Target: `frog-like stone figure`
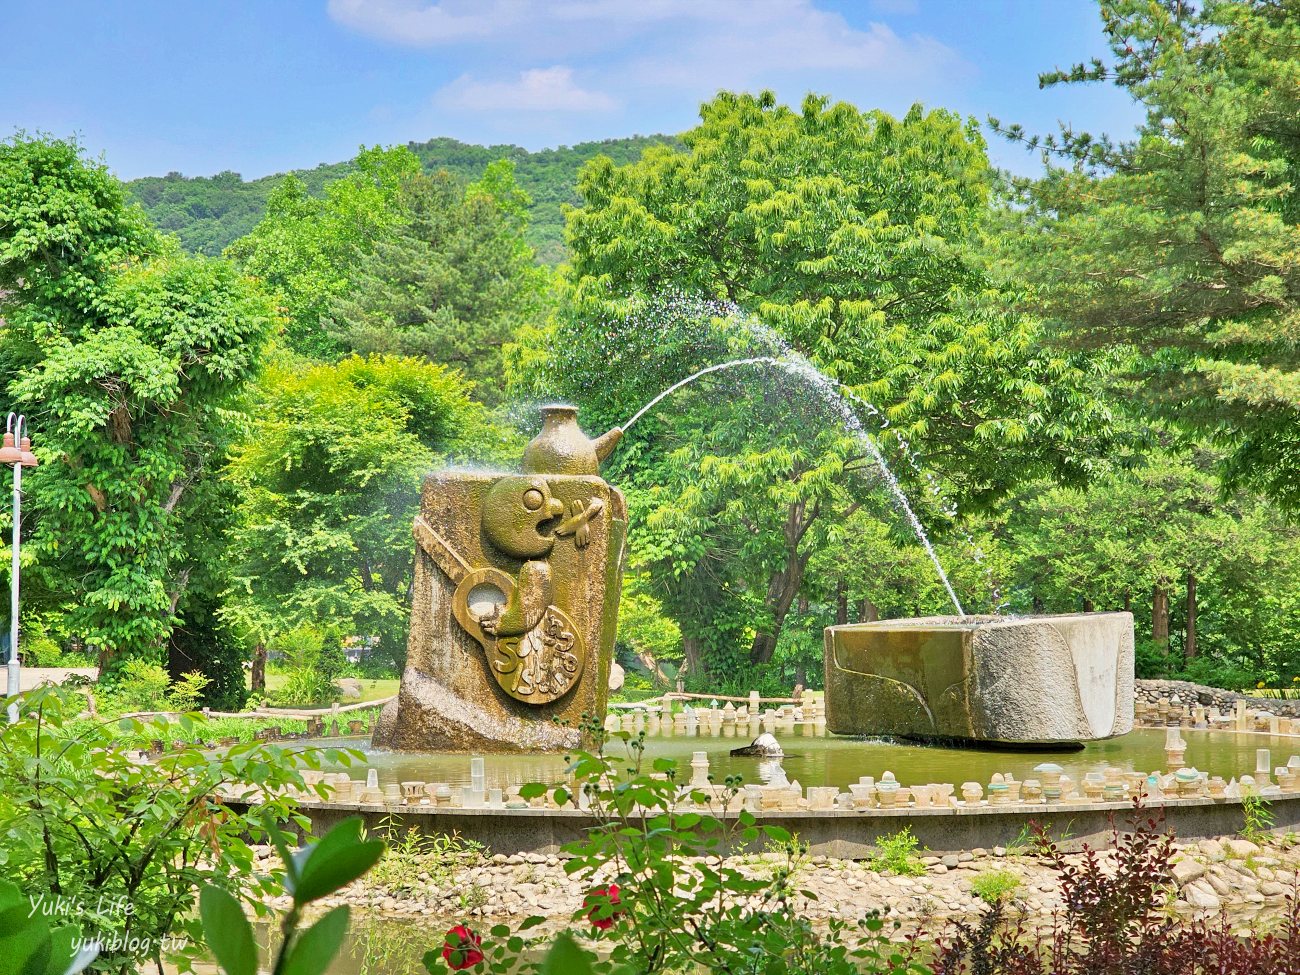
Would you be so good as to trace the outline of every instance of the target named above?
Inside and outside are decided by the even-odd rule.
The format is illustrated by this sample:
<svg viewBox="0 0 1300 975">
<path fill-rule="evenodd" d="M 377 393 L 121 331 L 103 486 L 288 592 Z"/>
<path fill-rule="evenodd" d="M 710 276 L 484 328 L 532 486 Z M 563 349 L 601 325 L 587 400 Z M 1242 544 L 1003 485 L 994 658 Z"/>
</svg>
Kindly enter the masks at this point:
<svg viewBox="0 0 1300 975">
<path fill-rule="evenodd" d="M 526 448 L 522 475 L 471 471 L 444 472 L 427 477 L 416 522 L 417 564 L 408 659 L 398 699 L 386 707 L 375 735 L 375 744 L 404 749 L 528 750 L 567 749 L 584 745 L 583 720 L 604 718 L 626 528 L 626 507 L 622 495 L 599 477 L 598 466 L 622 434 L 617 429 L 592 442 L 581 433 L 572 407 L 546 407 L 542 433 Z"/>
</svg>

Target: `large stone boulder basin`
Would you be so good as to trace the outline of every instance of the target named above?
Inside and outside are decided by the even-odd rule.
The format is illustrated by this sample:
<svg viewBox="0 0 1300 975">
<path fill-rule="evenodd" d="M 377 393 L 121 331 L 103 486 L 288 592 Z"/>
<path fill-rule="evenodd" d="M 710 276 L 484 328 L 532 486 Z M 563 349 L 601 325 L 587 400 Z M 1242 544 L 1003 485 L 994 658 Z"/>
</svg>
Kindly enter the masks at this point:
<svg viewBox="0 0 1300 975">
<path fill-rule="evenodd" d="M 1134 665 L 1133 619 L 1129 612 L 1030 616 L 928 617 L 834 626 L 825 630 L 825 675 L 827 728 L 842 735 L 887 736 L 987 745 L 1028 746 L 1090 741 L 1125 734 L 1133 727 Z"/>
</svg>

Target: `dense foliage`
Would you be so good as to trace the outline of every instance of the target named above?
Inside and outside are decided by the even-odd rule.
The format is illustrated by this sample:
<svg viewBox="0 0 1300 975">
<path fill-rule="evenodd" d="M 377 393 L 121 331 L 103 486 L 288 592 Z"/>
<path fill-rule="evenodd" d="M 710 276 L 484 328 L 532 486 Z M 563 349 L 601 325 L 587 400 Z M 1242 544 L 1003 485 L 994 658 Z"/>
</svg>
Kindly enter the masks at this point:
<svg viewBox="0 0 1300 975">
<path fill-rule="evenodd" d="M 75 144 L 19 136 L 0 146 L 0 361 L 9 402 L 30 414 L 42 456 L 49 461 L 28 474 L 34 560 L 68 629 L 109 663 L 129 654 L 160 656 L 186 598 L 192 573 L 222 548 L 216 477 L 229 439 L 228 413 L 254 372 L 273 317 L 269 301 L 227 264 L 182 254 L 152 228 L 105 168 L 85 161 Z"/>
<path fill-rule="evenodd" d="M 234 582 L 225 613 L 237 629 L 261 640 L 302 625 L 327 624 L 348 633 L 378 637 L 383 653 L 398 665 L 404 659 L 413 561 L 411 531 L 422 476 L 435 466 L 471 456 L 492 456 L 484 410 L 468 398 L 466 384 L 454 371 L 419 360 L 376 356 L 308 367 L 292 361 L 266 369 L 259 387 L 247 436 L 237 446 L 228 472 L 240 500 L 235 510 Z"/>
<path fill-rule="evenodd" d="M 252 900 L 271 889 L 271 878 L 254 876 L 251 842 L 266 841 L 265 821 L 291 816 L 291 800 L 263 794 L 260 811 L 237 813 L 221 800 L 220 790 L 247 797 L 259 790 L 303 783 L 302 777 L 282 749 L 261 744 L 240 745 L 220 754 L 191 747 L 173 751 L 153 762 L 140 762 L 134 750 L 165 731 L 162 720 L 93 723 L 76 718 L 84 702 L 81 695 L 45 689 L 26 698 L 23 718 L 0 735 L 0 864 L 5 875 L 29 895 L 28 912 L 74 922 L 86 937 L 102 941 L 95 970 L 128 973 L 169 958 L 187 968 L 203 949 L 193 912 L 200 884 L 214 884 L 236 896 Z M 307 750 L 299 761 L 318 768 L 322 759 L 346 760 L 340 753 Z M 186 718 L 181 724 L 190 735 L 200 732 L 203 722 Z"/>
<path fill-rule="evenodd" d="M 1070 339 L 1093 345 L 1129 345 L 1138 351 L 1133 366 L 1152 402 L 1226 448 L 1224 471 L 1235 484 L 1252 485 L 1292 509 L 1300 507 L 1300 54 L 1300 23 L 1293 5 L 1255 0 L 1209 0 L 1203 4 L 1105 0 L 1100 7 L 1113 58 L 1043 76 L 1043 84 L 1114 82 L 1146 109 L 1146 118 L 1135 139 L 1119 141 L 1068 131 L 1046 141 L 1030 140 L 1046 148 L 1047 175 L 1017 185 L 1004 244 L 1013 271 L 1036 285 L 1035 303 Z"/>
<path fill-rule="evenodd" d="M 378 352 L 420 356 L 454 367 L 477 384 L 478 395 L 489 402 L 499 398 L 503 383 L 500 349 L 519 329 L 539 316 L 548 275 L 534 266 L 532 250 L 523 241 L 528 199 L 516 185 L 510 162 L 503 160 L 489 166 L 482 180 L 462 189 L 446 174 L 405 181 L 397 205 L 406 217 L 401 226 L 375 243 L 374 250 L 357 261 L 348 276 L 348 287 L 330 302 L 324 326 L 338 349 L 366 354 Z"/>
<path fill-rule="evenodd" d="M 778 105 L 772 97 L 723 95 L 703 107 L 701 125 L 682 136 L 688 152 L 653 149 L 637 164 L 621 167 L 597 160 L 579 183 L 587 205 L 571 214 L 572 286 L 566 315 L 519 354 L 519 372 L 593 409 L 599 425 L 622 421 L 659 389 L 729 355 L 802 353 L 876 418 L 871 429 L 917 497 L 931 494 L 912 462 L 916 451 L 956 498 L 984 506 L 1034 474 L 1078 480 L 1108 414 L 1094 397 L 1095 367 L 1083 358 L 1044 349 L 1036 324 L 1015 312 L 1015 291 L 987 277 L 972 260 L 971 248 L 987 212 L 991 177 L 982 141 L 973 127 L 948 113 L 913 110 L 902 119 L 809 97 L 799 113 Z M 743 398 L 726 402 L 697 385 L 637 431 L 617 470 L 634 490 L 633 559 L 683 633 L 693 671 L 727 677 L 742 643 L 755 663 L 771 661 L 797 599 L 827 585 L 807 573 L 813 555 L 829 546 L 836 527 L 870 501 L 854 473 L 874 470 L 870 445 L 846 428 L 839 389 L 770 367 L 747 375 Z M 729 302 L 767 323 L 771 332 L 727 308 L 667 296 L 669 289 L 685 289 Z M 854 602 L 868 595 L 853 588 L 855 573 L 839 572 L 834 582 Z"/>
<path fill-rule="evenodd" d="M 446 170 L 462 184 L 480 179 L 489 165 L 505 158 L 514 164 L 522 187 L 531 200 L 527 241 L 545 264 L 557 264 L 565 257 L 563 207 L 578 203 L 576 187 L 578 169 L 599 154 L 621 163 L 635 160 L 646 146 L 675 142 L 668 136 L 634 136 L 531 152 L 513 145 L 483 146 L 467 144 L 445 137 L 407 145 L 430 175 Z M 355 160 L 244 181 L 239 174 L 227 171 L 208 177 L 186 177 L 178 173 L 136 179 L 125 186 L 160 229 L 177 235 L 186 250 L 214 256 L 258 225 L 271 197 L 284 180 L 298 180 L 313 196 L 323 195 L 326 185 L 348 175 L 356 164 Z"/>
<path fill-rule="evenodd" d="M 811 96 L 795 108 L 765 94 L 722 93 L 702 107 L 700 124 L 677 139 L 637 138 L 536 153 L 443 141 L 363 150 L 349 163 L 247 183 L 233 176 L 138 181 L 132 192 L 192 247 L 225 257 L 189 257 L 151 225 L 120 185 L 70 143 L 18 136 L 0 150 L 0 357 L 9 403 L 31 412 L 44 464 L 28 475 L 24 650 L 33 664 L 104 662 L 129 686 L 128 661 L 153 661 L 208 703 L 237 708 L 246 696 L 243 661 L 283 657 L 295 700 L 331 699 L 346 645 L 380 650 L 372 668 L 402 661 L 412 562 L 409 522 L 423 473 L 439 463 L 514 463 L 536 398 L 575 400 L 590 432 L 625 423 L 659 392 L 710 365 L 759 358 L 701 376 L 639 419 L 605 468 L 628 493 L 633 518 L 618 649 L 639 692 L 685 677 L 713 689 L 780 691 L 821 680 L 823 626 L 850 620 L 951 611 L 1131 609 L 1139 632 L 1139 670 L 1237 686 L 1300 677 L 1295 485 L 1295 16 L 1264 0 L 1218 0 L 1202 5 L 1103 0 L 1111 59 L 1045 76 L 1044 84 L 1115 81 L 1150 111 L 1132 142 L 1070 132 L 1040 140 L 1003 128 L 1049 154 L 1041 180 L 1010 180 L 992 171 L 975 121 L 918 105 L 900 117 Z M 950 595 L 890 482 L 895 475 L 953 585 Z M 544 267 L 558 259 L 561 205 L 567 204 L 567 267 Z"/>
</svg>

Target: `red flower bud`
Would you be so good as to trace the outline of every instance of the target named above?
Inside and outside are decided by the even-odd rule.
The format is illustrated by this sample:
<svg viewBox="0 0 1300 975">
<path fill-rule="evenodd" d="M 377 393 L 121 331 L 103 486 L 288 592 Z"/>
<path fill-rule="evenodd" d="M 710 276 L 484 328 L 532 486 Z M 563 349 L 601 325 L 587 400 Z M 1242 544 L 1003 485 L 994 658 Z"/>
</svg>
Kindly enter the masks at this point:
<svg viewBox="0 0 1300 975">
<path fill-rule="evenodd" d="M 620 891 L 617 883 L 594 888 L 584 899 L 582 908 L 587 909 L 586 916 L 592 925 L 601 932 L 607 930 L 626 913 L 618 909 L 621 904 Z"/>
<path fill-rule="evenodd" d="M 443 959 L 451 969 L 458 971 L 470 968 L 483 961 L 485 956 L 480 949 L 482 939 L 479 935 L 464 925 L 455 925 L 447 931 L 442 952 Z"/>
</svg>

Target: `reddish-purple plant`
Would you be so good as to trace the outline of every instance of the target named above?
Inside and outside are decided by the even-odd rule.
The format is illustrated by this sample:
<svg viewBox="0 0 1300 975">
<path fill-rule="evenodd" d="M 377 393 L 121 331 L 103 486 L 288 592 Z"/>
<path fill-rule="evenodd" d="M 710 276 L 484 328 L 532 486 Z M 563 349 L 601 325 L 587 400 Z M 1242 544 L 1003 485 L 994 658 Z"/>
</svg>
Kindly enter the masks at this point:
<svg viewBox="0 0 1300 975">
<path fill-rule="evenodd" d="M 1300 896 L 1289 896 L 1286 912 L 1275 932 L 1237 936 L 1225 914 L 1212 924 L 1201 920 L 1182 921 L 1162 911 L 1172 884 L 1173 834 L 1163 830 L 1161 818 L 1146 818 L 1137 802 L 1127 830 L 1112 829 L 1112 850 L 1106 858 L 1085 846 L 1081 862 L 1073 864 L 1039 825 L 1033 824 L 1040 852 L 1059 872 L 1062 907 L 1046 935 L 1029 930 L 1023 917 L 1009 918 L 999 902 L 977 924 L 957 923 L 949 940 L 940 942 L 934 969 L 937 975 L 1300 975 Z"/>
</svg>

